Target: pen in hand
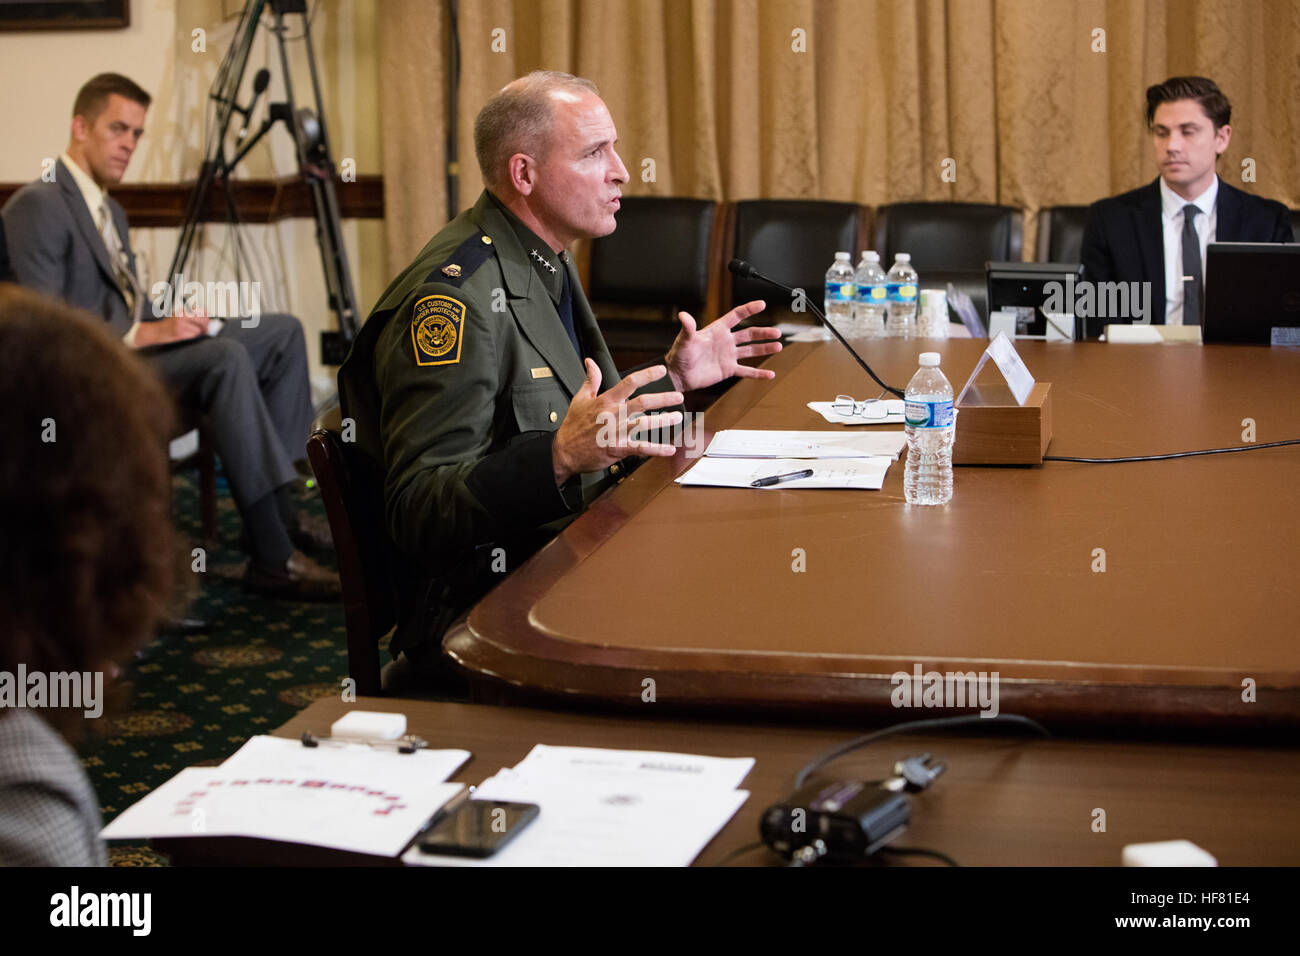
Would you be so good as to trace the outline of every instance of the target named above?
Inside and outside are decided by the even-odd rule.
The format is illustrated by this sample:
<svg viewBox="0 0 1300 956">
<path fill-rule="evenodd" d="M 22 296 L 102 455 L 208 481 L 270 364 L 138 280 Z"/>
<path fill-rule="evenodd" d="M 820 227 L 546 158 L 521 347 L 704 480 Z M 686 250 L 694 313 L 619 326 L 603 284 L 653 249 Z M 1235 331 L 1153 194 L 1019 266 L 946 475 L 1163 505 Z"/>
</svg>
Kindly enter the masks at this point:
<svg viewBox="0 0 1300 956">
<path fill-rule="evenodd" d="M 799 479 L 811 477 L 814 473 L 812 469 L 805 469 L 800 471 L 779 475 L 766 477 L 758 479 L 752 482 L 750 486 L 756 488 L 767 487 L 782 483 Z"/>
</svg>

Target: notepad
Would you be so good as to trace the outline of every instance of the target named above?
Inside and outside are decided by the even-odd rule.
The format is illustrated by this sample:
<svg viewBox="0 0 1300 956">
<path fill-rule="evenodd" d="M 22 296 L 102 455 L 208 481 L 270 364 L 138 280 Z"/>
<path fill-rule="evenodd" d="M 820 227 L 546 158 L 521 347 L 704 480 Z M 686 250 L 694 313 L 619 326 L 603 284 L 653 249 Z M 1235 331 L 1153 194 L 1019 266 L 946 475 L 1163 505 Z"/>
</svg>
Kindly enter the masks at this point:
<svg viewBox="0 0 1300 956">
<path fill-rule="evenodd" d="M 760 490 L 778 490 L 828 488 L 880 490 L 893 458 L 885 456 L 859 458 L 801 459 L 707 457 L 699 460 L 675 481 L 684 486 L 703 486 L 749 488 L 757 479 L 809 469 L 813 470 L 813 476 L 785 481 Z"/>
<path fill-rule="evenodd" d="M 706 457 L 809 459 L 887 457 L 894 460 L 906 446 L 906 436 L 903 430 L 865 432 L 762 430 L 730 429 L 718 432 L 705 450 Z"/>
</svg>

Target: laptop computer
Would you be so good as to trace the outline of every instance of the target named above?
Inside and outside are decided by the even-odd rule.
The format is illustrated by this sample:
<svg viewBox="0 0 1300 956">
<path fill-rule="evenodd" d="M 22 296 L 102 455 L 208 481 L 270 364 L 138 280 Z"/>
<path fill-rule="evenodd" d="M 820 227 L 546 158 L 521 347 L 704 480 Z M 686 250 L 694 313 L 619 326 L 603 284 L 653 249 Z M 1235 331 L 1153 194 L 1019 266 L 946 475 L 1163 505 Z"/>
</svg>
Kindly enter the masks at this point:
<svg viewBox="0 0 1300 956">
<path fill-rule="evenodd" d="M 1082 266 L 1077 263 L 1028 263 L 1016 261 L 991 261 L 986 263 L 989 315 L 999 311 L 1009 311 L 1016 314 L 1016 336 L 1047 336 L 1049 323 L 1056 322 L 1058 330 L 1064 328 L 1070 338 L 1077 340 L 1084 339 L 1088 318 L 1077 316 L 1072 329 L 1047 313 L 1046 306 L 1051 301 L 1059 302 L 1058 315 L 1073 315 L 1075 310 L 1075 290 L 1082 279 Z M 1093 318 L 1094 335 L 1100 330 Z M 1048 283 L 1055 283 L 1054 294 Z"/>
<path fill-rule="evenodd" d="M 1207 245 L 1203 339 L 1206 344 L 1225 343 L 1300 346 L 1300 244 L 1214 242 Z"/>
</svg>

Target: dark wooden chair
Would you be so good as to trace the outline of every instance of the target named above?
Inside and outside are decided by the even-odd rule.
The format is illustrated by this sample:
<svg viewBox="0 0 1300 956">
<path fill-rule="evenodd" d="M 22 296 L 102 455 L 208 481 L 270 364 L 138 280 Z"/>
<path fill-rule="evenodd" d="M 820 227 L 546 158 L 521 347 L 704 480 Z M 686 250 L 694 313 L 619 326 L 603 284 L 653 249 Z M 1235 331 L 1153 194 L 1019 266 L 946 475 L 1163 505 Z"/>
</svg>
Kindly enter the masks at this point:
<svg viewBox="0 0 1300 956">
<path fill-rule="evenodd" d="M 1057 263 L 1079 263 L 1082 239 L 1090 208 L 1082 205 L 1062 205 L 1040 209 L 1038 216 L 1038 223 L 1035 261 Z"/>
<path fill-rule="evenodd" d="M 717 274 L 721 255 L 721 229 L 717 228 L 719 206 L 713 200 L 673 197 L 624 197 L 618 216 L 619 228 L 611 235 L 591 240 L 587 252 L 585 289 L 617 368 L 624 369 L 657 359 L 667 351 L 680 330 L 677 311 L 689 311 L 701 325 L 715 319 Z"/>
<path fill-rule="evenodd" d="M 209 439 L 205 432 L 201 416 L 196 410 L 180 409 L 180 433 L 173 437 L 180 438 L 194 430 L 198 431 L 198 444 L 195 452 L 188 460 L 192 459 L 198 467 L 201 527 L 203 538 L 208 541 L 215 539 L 217 530 L 216 526 L 217 498 L 215 475 L 216 456 Z"/>
<path fill-rule="evenodd" d="M 847 202 L 763 199 L 738 201 L 726 209 L 726 260 L 735 257 L 747 260 L 759 271 L 793 288 L 802 288 L 819 306 L 822 300 L 826 270 L 838 251 L 848 251 L 855 263 L 869 236 L 870 209 Z M 722 292 L 721 311 L 754 299 L 764 299 L 772 312 L 790 309 L 790 298 L 757 280 L 733 277 L 724 269 L 721 275 Z M 771 320 L 759 315 L 755 321 L 762 325 Z"/>
<path fill-rule="evenodd" d="M 324 503 L 335 546 L 344 601 L 348 651 L 349 674 L 356 682 L 357 695 L 381 696 L 379 640 L 392 629 L 396 620 L 395 598 L 392 586 L 390 552 L 385 530 L 383 476 L 376 465 L 354 445 L 343 441 L 339 432 L 328 428 L 318 428 L 307 442 L 307 453 Z"/>
<path fill-rule="evenodd" d="M 875 224 L 875 248 L 881 255 L 882 266 L 888 271 L 897 253 L 909 253 L 922 289 L 945 289 L 949 283 L 970 297 L 981 316 L 988 315 L 986 263 L 990 261 L 1021 261 L 1023 245 L 1023 212 L 1019 207 L 972 203 L 935 201 L 894 203 L 877 207 Z"/>
</svg>

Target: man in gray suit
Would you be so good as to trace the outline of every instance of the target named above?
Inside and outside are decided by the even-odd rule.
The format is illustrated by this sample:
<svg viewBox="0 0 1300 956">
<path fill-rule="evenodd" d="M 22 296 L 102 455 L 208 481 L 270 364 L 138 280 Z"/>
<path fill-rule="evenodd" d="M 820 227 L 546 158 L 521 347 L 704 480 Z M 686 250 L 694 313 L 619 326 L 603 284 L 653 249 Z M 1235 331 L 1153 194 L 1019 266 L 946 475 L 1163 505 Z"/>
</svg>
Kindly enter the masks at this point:
<svg viewBox="0 0 1300 956">
<path fill-rule="evenodd" d="M 252 555 L 244 585 L 255 592 L 297 599 L 331 599 L 340 593 L 338 578 L 294 547 L 328 547 L 328 537 L 302 526 L 289 494 L 296 472 L 292 461 L 302 457 L 312 418 L 305 344 L 301 325 L 290 315 L 261 314 L 256 322 L 230 318 L 214 336 L 208 318 L 179 307 L 160 309 L 138 282 L 125 211 L 105 190 L 120 181 L 143 132 L 150 96 L 127 77 L 112 73 L 95 76 L 77 93 L 68 148 L 52 169 L 53 176 L 24 186 L 1 209 L 17 281 L 103 317 L 114 334 L 141 353 L 181 405 L 202 412 L 245 525 Z M 179 303 L 182 289 L 167 299 Z"/>
</svg>

